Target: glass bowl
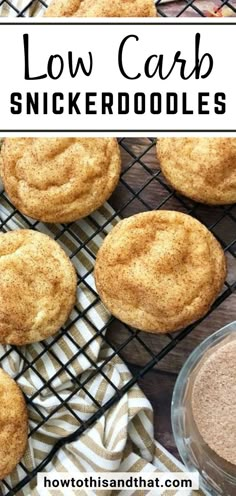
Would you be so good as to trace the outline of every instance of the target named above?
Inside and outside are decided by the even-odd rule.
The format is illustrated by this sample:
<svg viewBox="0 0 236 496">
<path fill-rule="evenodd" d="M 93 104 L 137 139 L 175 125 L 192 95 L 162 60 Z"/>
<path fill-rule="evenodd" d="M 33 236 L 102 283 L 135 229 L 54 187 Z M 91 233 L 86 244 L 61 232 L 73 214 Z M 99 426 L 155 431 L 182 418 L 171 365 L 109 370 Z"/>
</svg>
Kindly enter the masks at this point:
<svg viewBox="0 0 236 496">
<path fill-rule="evenodd" d="M 191 387 L 193 383 L 194 371 L 205 354 L 209 354 L 213 351 L 215 346 L 220 346 L 221 341 L 232 340 L 236 339 L 236 322 L 233 322 L 213 334 L 205 340 L 194 350 L 185 363 L 178 376 L 175 386 L 172 399 L 171 413 L 172 427 L 175 441 L 180 455 L 188 471 L 198 471 L 200 476 L 200 486 L 203 491 L 211 496 L 236 496 L 236 466 L 231 464 L 218 456 L 204 441 L 199 432 L 193 417 L 191 406 Z M 235 388 L 232 394 L 236 394 L 236 376 L 235 379 Z"/>
</svg>

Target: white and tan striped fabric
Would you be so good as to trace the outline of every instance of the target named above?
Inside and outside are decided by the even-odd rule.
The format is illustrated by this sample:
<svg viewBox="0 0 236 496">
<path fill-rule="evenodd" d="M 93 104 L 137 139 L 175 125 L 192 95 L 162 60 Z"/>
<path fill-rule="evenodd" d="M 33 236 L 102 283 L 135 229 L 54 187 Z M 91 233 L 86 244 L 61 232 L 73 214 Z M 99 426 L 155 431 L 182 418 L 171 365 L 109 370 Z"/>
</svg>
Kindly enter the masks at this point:
<svg viewBox="0 0 236 496">
<path fill-rule="evenodd" d="M 77 413 L 82 420 L 88 419 L 97 409 L 90 397 L 82 390 L 73 396 L 76 385 L 71 376 L 77 376 L 82 383 L 95 370 L 90 362 L 90 358 L 99 366 L 113 351 L 98 338 L 93 340 L 95 330 L 82 316 L 65 336 L 61 337 L 53 346 L 53 355 L 49 352 L 44 353 L 42 357 L 35 361 L 36 357 L 42 353 L 44 348 L 42 343 L 34 344 L 23 348 L 23 354 L 30 363 L 34 361 L 33 368 L 25 371 L 17 381 L 28 397 L 36 394 L 34 402 L 40 412 L 46 416 L 60 404 L 60 398 L 64 400 L 71 396 L 68 402 L 70 410 L 63 406 L 44 424 L 30 436 L 27 451 L 22 461 L 30 471 L 43 460 L 58 438 L 66 436 L 79 426 L 72 412 Z M 134 386 L 122 399 L 106 413 L 76 441 L 59 450 L 45 470 L 52 471 L 126 471 L 148 471 L 165 470 L 178 471 L 183 469 L 182 465 L 154 440 L 153 431 L 153 412 L 150 404 L 138 386 Z M 91 252 L 95 255 L 103 239 L 103 234 L 97 234 L 89 244 L 90 253 L 85 248 L 72 258 L 80 277 L 90 272 L 85 281 L 94 289 L 92 270 L 94 262 Z M 74 233 L 82 242 L 94 232 L 94 225 L 89 219 L 76 222 L 70 234 L 64 233 L 58 241 L 69 255 L 76 250 L 79 246 L 73 237 Z M 130 379 L 130 373 L 120 358 L 116 356 L 106 364 L 103 370 L 112 383 L 119 389 Z M 113 387 L 104 379 L 103 374 L 99 373 L 85 385 L 88 391 L 102 405 L 114 395 Z M 21 371 L 24 365 L 17 352 L 12 351 L 2 362 L 2 366 L 13 378 Z M 101 303 L 99 302 L 88 311 L 89 321 L 94 324 L 100 330 L 109 317 Z M 77 307 L 81 313 L 94 299 L 94 293 L 84 284 L 79 284 L 78 292 Z M 114 210 L 107 204 L 92 215 L 97 224 L 102 225 L 109 219 Z M 90 342 L 86 349 L 87 357 L 82 354 L 76 356 L 68 367 L 68 371 L 53 379 L 58 369 L 78 352 L 78 347 Z M 27 227 L 21 217 L 14 215 L 4 227 L 5 231 Z M 30 430 L 34 429 L 42 419 L 39 413 L 29 406 L 29 414 Z M 20 465 L 7 480 L 13 486 L 25 475 Z M 30 485 L 18 493 L 18 496 L 27 495 L 41 496 L 37 492 L 35 479 Z M 51 236 L 58 235 L 59 227 L 40 224 L 36 227 Z M 11 211 L 7 203 L 2 200 L 0 204 L 0 218 L 4 221 Z M 47 387 L 45 388 L 37 372 L 45 379 L 51 379 L 51 385 L 56 392 L 57 396 Z M 0 345 L 0 353 L 2 357 L 8 347 Z M 104 232 L 108 232 L 112 227 L 109 222 Z M 80 490 L 73 494 L 83 494 Z M 71 320 L 77 315 L 72 313 Z M 2 484 L 2 493 L 6 492 Z M 157 491 L 156 495 L 165 494 Z M 168 492 L 177 496 L 181 494 Z"/>
</svg>

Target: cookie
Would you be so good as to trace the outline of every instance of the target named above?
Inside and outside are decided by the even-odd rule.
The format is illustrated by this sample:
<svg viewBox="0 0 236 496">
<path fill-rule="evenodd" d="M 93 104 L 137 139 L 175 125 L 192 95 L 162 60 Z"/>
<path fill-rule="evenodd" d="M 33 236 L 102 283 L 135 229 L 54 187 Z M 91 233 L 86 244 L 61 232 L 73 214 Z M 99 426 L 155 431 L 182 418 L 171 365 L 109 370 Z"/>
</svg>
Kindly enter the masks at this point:
<svg viewBox="0 0 236 496">
<path fill-rule="evenodd" d="M 0 449 L 0 478 L 1 480 L 11 473 L 24 454 L 27 444 L 28 418 L 26 404 L 22 392 L 14 380 L 5 372 L 0 367 Z"/>
<path fill-rule="evenodd" d="M 4 140 L 0 156 L 1 164 L 1 174 L 5 189 L 10 199 L 16 208 L 23 213 L 34 219 L 46 222 L 70 222 L 86 216 L 101 206 L 110 196 L 118 183 L 121 166 L 121 161 L 119 147 L 116 139 L 110 138 L 13 138 Z"/>
<path fill-rule="evenodd" d="M 231 204 L 236 202 L 236 138 L 163 138 L 158 140 L 157 145 L 157 154 L 159 159 L 162 172 L 170 184 L 180 193 L 196 201 L 211 205 Z"/>
<path fill-rule="evenodd" d="M 46 235 L 41 233 L 29 230 L 19 230 L 0 235 L 0 343 L 21 345 L 42 340 L 54 334 L 66 321 L 75 303 L 77 280 L 74 268 L 68 257 L 56 242 Z"/>
<path fill-rule="evenodd" d="M 120 221 L 112 230 L 105 239 L 98 253 L 95 268 L 95 278 L 97 290 L 103 303 L 111 313 L 122 321 L 131 326 L 147 332 L 158 333 L 172 332 L 185 327 L 205 315 L 214 301 L 223 285 L 226 274 L 226 262 L 224 253 L 218 242 L 205 226 L 190 216 L 179 212 L 163 210 L 141 213 Z"/>
<path fill-rule="evenodd" d="M 119 1 L 101 0 L 53 0 L 46 11 L 44 15 L 48 17 L 155 17 L 157 14 L 153 0 L 117 0 Z"/>
</svg>

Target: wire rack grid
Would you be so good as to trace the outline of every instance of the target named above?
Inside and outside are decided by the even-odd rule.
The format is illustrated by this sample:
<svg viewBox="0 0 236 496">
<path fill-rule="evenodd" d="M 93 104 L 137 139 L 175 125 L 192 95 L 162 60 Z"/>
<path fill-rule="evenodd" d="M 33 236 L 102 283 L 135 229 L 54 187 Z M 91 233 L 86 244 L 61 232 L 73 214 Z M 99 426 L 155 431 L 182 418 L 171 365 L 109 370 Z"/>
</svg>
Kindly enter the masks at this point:
<svg viewBox="0 0 236 496">
<path fill-rule="evenodd" d="M 86 394 L 91 396 L 87 389 L 86 385 L 95 374 L 102 373 L 105 380 L 113 386 L 114 393 L 107 403 L 101 405 L 94 397 L 90 398 L 96 406 L 96 411 L 84 422 L 72 411 L 77 423 L 74 433 L 57 441 L 50 453 L 37 467 L 30 471 L 21 463 L 24 475 L 20 481 L 12 488 L 7 481 L 2 481 L 8 495 L 16 494 L 23 487 L 41 470 L 45 468 L 56 452 L 63 445 L 76 439 L 106 411 L 145 374 L 164 357 L 195 328 L 199 321 L 178 333 L 165 335 L 161 348 L 156 354 L 148 343 L 147 335 L 124 324 L 111 317 L 108 323 L 101 328 L 97 328 L 89 317 L 89 309 L 99 301 L 99 297 L 88 282 L 91 272 L 91 268 L 84 276 L 78 278 L 78 285 L 84 284 L 94 295 L 93 301 L 83 311 L 83 315 L 76 307 L 74 320 L 62 328 L 53 339 L 41 343 L 42 351 L 31 363 L 27 358 L 24 349 L 20 347 L 10 346 L 5 354 L 0 358 L 1 362 L 12 353 L 16 353 L 23 361 L 24 366 L 17 376 L 16 381 L 29 368 L 38 375 L 42 385 L 41 389 L 32 396 L 27 396 L 26 400 L 31 408 L 35 409 L 41 419 L 31 431 L 30 436 L 53 417 L 59 409 L 65 406 L 71 411 L 69 404 L 70 396 L 64 401 L 53 388 L 53 376 L 48 382 L 34 367 L 36 361 L 48 352 L 59 363 L 58 375 L 65 371 L 76 385 L 71 397 L 82 389 Z M 175 209 L 192 215 L 205 224 L 219 240 L 227 255 L 229 270 L 228 276 L 223 289 L 210 311 L 209 314 L 236 290 L 236 206 L 207 207 L 191 201 L 177 194 L 166 182 L 160 171 L 155 152 L 155 139 L 119 139 L 122 156 L 123 168 L 118 186 L 110 201 L 114 211 L 106 222 L 100 225 L 92 216 L 88 217 L 94 232 L 86 239 L 80 239 L 74 226 L 78 223 L 57 226 L 55 233 L 55 239 L 59 242 L 65 233 L 73 235 L 78 248 L 70 254 L 71 261 L 81 250 L 86 249 L 91 254 L 90 245 L 98 233 L 104 233 L 108 224 L 114 219 L 126 217 L 138 212 L 156 209 Z M 73 357 L 84 356 L 90 363 L 93 370 L 84 382 L 80 382 L 80 378 L 73 375 L 70 369 L 71 358 L 67 363 L 63 363 L 54 351 L 54 346 L 63 335 L 68 332 L 72 323 L 78 321 L 81 317 L 85 318 L 89 325 L 93 326 L 95 331 L 93 339 L 98 337 L 111 347 L 112 352 L 98 367 L 87 352 L 89 342 L 81 347 L 74 341 L 77 351 Z M 117 355 L 122 357 L 125 350 L 130 345 L 138 347 L 142 350 L 145 362 L 140 370 L 120 389 L 115 386 L 106 375 L 105 366 Z M 3 190 L 0 196 L 0 202 L 7 203 L 10 213 L 8 217 L 0 221 L 0 230 L 4 232 L 9 229 L 8 225 L 17 215 L 27 228 L 40 230 L 41 223 L 35 221 L 31 221 L 16 210 Z M 59 404 L 46 417 L 41 411 L 34 400 L 39 392 L 46 389 L 58 396 Z M 118 325 L 123 338 L 121 343 L 114 345 L 112 329 Z"/>
</svg>

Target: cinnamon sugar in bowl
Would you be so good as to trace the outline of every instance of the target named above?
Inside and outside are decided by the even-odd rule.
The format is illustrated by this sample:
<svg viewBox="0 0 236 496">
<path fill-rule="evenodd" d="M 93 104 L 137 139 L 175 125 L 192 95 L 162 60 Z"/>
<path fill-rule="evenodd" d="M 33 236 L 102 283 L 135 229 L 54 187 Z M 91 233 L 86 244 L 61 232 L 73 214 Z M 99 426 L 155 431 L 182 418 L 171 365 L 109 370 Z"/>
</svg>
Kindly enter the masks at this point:
<svg viewBox="0 0 236 496">
<path fill-rule="evenodd" d="M 182 459 L 189 471 L 196 470 L 200 473 L 200 484 L 203 489 L 212 496 L 235 496 L 236 492 L 236 322 L 233 322 L 211 336 L 198 346 L 190 356 L 183 367 L 177 379 L 172 400 L 172 426 L 176 444 Z"/>
</svg>

